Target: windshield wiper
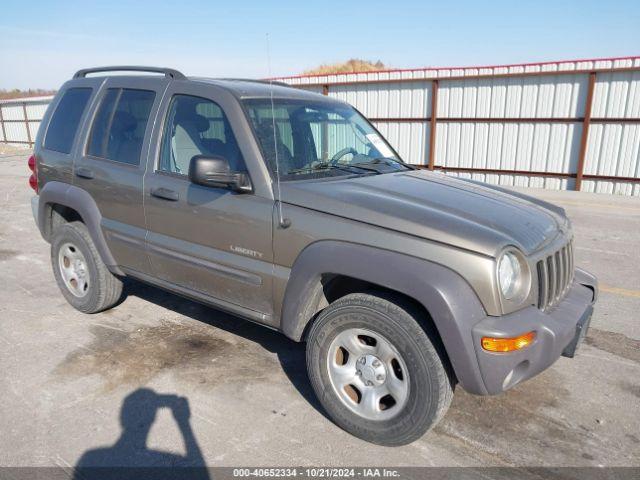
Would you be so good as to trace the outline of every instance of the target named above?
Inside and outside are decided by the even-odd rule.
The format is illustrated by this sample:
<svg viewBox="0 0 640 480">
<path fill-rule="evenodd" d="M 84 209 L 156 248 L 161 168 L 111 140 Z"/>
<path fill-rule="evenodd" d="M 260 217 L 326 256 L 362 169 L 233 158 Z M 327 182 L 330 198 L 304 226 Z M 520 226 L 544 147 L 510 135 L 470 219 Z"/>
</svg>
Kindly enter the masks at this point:
<svg viewBox="0 0 640 480">
<path fill-rule="evenodd" d="M 368 162 L 362 162 L 368 165 L 371 164 L 377 164 L 381 163 L 385 161 L 388 161 L 406 168 L 408 169 L 415 170 L 418 168 L 413 165 L 408 164 L 394 158 L 390 157 L 377 157 L 372 160 Z"/>
<path fill-rule="evenodd" d="M 360 162 L 349 164 L 337 164 L 329 162 L 321 162 L 311 166 L 289 171 L 288 174 L 306 173 L 310 173 L 322 170 L 332 170 L 334 169 L 352 173 L 362 174 L 362 171 L 372 172 L 376 174 L 391 173 L 389 170 L 376 167 L 376 165 L 383 165 L 390 166 L 389 162 L 399 165 L 408 169 L 415 170 L 415 166 L 409 165 L 390 157 L 378 157 L 366 162 Z M 355 169 L 359 169 L 361 171 L 353 170 Z"/>
<path fill-rule="evenodd" d="M 361 170 L 364 170 L 376 173 L 381 173 L 378 169 L 370 167 L 362 166 L 354 164 L 350 165 L 343 165 L 335 164 L 328 162 L 322 162 L 315 165 L 298 169 L 291 170 L 286 174 L 306 173 L 310 173 L 323 170 L 341 170 L 350 173 L 356 173 L 360 174 L 364 172 L 360 171 L 354 171 L 353 168 L 357 168 Z"/>
</svg>

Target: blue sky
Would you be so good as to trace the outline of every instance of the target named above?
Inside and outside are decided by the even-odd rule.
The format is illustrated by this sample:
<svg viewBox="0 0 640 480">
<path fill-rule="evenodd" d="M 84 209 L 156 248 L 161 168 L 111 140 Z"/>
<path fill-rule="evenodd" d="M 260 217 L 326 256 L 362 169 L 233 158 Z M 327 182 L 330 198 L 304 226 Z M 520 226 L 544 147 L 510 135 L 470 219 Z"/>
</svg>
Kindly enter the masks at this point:
<svg viewBox="0 0 640 480">
<path fill-rule="evenodd" d="M 270 38 L 272 75 L 295 74 L 323 63 L 331 63 L 355 57 L 382 61 L 391 67 L 450 66 L 496 64 L 613 56 L 640 55 L 640 4 L 637 0 L 613 1 L 567 1 L 557 0 L 480 2 L 467 0 L 449 1 L 312 1 L 278 2 L 239 0 L 181 1 L 113 0 L 106 2 L 77 1 L 3 0 L 0 9 L 0 88 L 56 88 L 81 67 L 114 64 L 170 65 L 189 75 L 255 77 L 267 77 L 266 33 Z"/>
</svg>

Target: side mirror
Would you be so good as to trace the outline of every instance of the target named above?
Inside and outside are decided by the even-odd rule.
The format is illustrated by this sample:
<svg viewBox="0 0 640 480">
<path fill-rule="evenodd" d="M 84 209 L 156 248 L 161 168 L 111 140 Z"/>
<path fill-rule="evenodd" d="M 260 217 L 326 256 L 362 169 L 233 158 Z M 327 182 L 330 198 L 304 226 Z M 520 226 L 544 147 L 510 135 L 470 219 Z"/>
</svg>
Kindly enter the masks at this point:
<svg viewBox="0 0 640 480">
<path fill-rule="evenodd" d="M 191 182 L 198 185 L 221 188 L 229 188 L 238 192 L 249 192 L 252 190 L 251 183 L 247 174 L 240 172 L 232 172 L 228 161 L 224 157 L 218 156 L 195 155 L 191 158 L 188 175 Z"/>
</svg>

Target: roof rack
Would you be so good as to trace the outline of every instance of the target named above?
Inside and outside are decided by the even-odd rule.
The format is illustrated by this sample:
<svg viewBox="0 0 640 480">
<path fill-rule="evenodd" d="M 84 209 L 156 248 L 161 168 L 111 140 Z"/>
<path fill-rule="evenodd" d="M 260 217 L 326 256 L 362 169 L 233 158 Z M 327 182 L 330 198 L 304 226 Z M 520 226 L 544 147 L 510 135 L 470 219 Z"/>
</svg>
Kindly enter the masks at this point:
<svg viewBox="0 0 640 480">
<path fill-rule="evenodd" d="M 174 69 L 158 67 L 128 66 L 110 66 L 106 67 L 99 67 L 83 69 L 76 72 L 73 78 L 84 78 L 87 74 L 94 73 L 118 71 L 148 72 L 157 73 L 163 73 L 168 78 L 179 80 L 183 80 L 187 78 L 184 74 Z"/>
</svg>

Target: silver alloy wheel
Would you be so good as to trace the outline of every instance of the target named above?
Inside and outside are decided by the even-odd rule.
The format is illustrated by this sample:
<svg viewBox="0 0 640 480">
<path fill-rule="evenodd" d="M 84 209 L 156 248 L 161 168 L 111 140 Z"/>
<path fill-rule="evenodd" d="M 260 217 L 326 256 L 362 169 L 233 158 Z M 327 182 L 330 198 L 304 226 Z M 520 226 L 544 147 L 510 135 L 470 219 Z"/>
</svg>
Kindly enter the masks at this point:
<svg viewBox="0 0 640 480">
<path fill-rule="evenodd" d="M 352 328 L 339 333 L 331 343 L 327 356 L 327 367 L 330 381 L 335 392 L 342 403 L 359 416 L 371 420 L 387 420 L 400 412 L 409 398 L 409 373 L 402 357 L 396 348 L 383 336 L 370 330 Z"/>
<path fill-rule="evenodd" d="M 67 289 L 76 297 L 83 297 L 87 294 L 89 287 L 89 274 L 86 260 L 83 254 L 76 246 L 71 243 L 66 243 L 61 246 L 58 255 L 58 262 L 61 276 Z"/>
</svg>

